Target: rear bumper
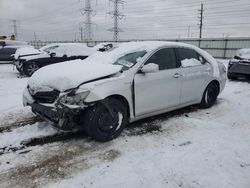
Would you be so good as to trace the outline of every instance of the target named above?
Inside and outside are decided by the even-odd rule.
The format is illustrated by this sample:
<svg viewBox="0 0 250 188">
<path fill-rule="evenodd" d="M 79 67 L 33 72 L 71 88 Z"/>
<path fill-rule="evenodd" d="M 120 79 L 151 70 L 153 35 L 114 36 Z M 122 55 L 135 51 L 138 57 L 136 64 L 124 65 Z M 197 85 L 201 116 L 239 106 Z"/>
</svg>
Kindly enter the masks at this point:
<svg viewBox="0 0 250 188">
<path fill-rule="evenodd" d="M 242 73 L 228 72 L 227 76 L 228 74 L 228 77 L 237 77 L 235 78 L 239 77 L 243 77 L 250 78 L 250 73 L 248 74 Z"/>
<path fill-rule="evenodd" d="M 242 75 L 248 76 L 246 75 L 250 76 L 250 63 L 239 63 L 231 65 L 228 71 L 228 75 L 235 76 L 244 76 Z"/>
</svg>

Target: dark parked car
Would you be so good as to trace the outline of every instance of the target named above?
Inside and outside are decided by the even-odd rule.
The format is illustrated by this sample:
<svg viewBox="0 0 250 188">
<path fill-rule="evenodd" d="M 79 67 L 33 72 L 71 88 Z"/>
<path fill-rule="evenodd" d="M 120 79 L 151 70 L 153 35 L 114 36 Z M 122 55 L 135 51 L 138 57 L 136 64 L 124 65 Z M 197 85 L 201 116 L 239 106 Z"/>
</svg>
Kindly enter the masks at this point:
<svg viewBox="0 0 250 188">
<path fill-rule="evenodd" d="M 241 49 L 236 52 L 236 56 L 230 60 L 228 67 L 228 74 L 227 74 L 229 79 L 234 80 L 239 78 L 240 77 L 250 78 L 250 49 Z"/>
<path fill-rule="evenodd" d="M 18 71 L 22 74 L 28 76 L 30 76 L 36 71 L 40 68 L 49 65 L 62 62 L 78 59 L 82 59 L 82 60 L 86 58 L 94 52 L 94 50 L 88 47 L 84 44 L 79 44 L 67 43 L 69 44 L 63 43 L 65 44 L 59 44 L 49 51 L 44 51 L 43 53 L 35 55 L 19 57 L 17 61 L 16 59 L 14 63 L 16 66 Z"/>
<path fill-rule="evenodd" d="M 6 46 L 8 47 L 4 47 L 0 48 L 0 63 L 9 63 L 13 61 L 14 59 L 15 58 L 11 55 L 15 54 L 16 50 L 21 47 L 19 46 L 20 47 L 15 46 Z"/>
</svg>

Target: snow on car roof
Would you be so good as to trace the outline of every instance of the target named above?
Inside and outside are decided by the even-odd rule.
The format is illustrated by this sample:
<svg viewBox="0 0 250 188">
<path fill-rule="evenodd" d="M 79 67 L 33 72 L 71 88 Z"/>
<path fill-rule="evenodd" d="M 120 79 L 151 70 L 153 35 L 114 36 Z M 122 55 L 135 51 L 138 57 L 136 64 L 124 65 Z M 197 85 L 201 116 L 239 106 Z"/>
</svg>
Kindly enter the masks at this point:
<svg viewBox="0 0 250 188">
<path fill-rule="evenodd" d="M 0 42 L 4 42 L 6 46 L 19 46 L 28 45 L 28 43 L 24 41 L 9 40 L 0 40 Z"/>
<path fill-rule="evenodd" d="M 87 44 L 81 43 L 66 43 L 62 44 L 59 44 L 59 47 L 55 49 L 53 49 L 49 52 L 53 52 L 60 56 L 60 55 L 75 56 L 88 56 L 95 52 L 94 51 L 94 50 L 86 45 Z"/>
<path fill-rule="evenodd" d="M 215 77 L 219 77 L 219 70 L 217 61 L 209 54 L 203 50 L 195 46 L 188 44 L 177 42 L 157 41 L 139 41 L 137 42 L 129 42 L 125 43 L 117 44 L 117 46 L 112 49 L 108 51 L 102 52 L 97 52 L 92 55 L 86 59 L 84 61 L 92 63 L 96 62 L 101 63 L 112 63 L 118 59 L 120 57 L 129 53 L 132 53 L 138 51 L 144 51 L 151 52 L 159 48 L 164 47 L 173 47 L 178 48 L 176 47 L 185 48 L 189 48 L 194 50 L 204 57 L 207 61 L 211 63 L 211 64 L 214 68 L 214 75 Z"/>
</svg>

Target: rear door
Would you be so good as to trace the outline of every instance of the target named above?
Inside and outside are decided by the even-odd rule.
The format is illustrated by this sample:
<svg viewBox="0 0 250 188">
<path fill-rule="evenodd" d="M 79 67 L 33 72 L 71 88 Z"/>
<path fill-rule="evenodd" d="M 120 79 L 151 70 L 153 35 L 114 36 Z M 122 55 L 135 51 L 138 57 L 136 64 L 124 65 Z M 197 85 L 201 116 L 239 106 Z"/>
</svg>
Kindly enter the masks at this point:
<svg viewBox="0 0 250 188">
<path fill-rule="evenodd" d="M 178 53 L 178 57 L 181 64 L 181 67 L 182 81 L 181 102 L 182 104 L 195 102 L 201 99 L 202 95 L 211 75 L 212 69 L 211 64 L 207 63 L 205 59 L 195 51 L 191 49 L 185 48 L 179 48 L 177 49 Z"/>
<path fill-rule="evenodd" d="M 135 115 L 138 116 L 153 112 L 155 112 L 179 105 L 180 101 L 181 81 L 180 70 L 176 60 L 175 50 L 171 48 L 165 48 L 159 50 L 152 55 L 145 64 L 154 63 L 159 66 L 159 71 L 151 73 L 136 73 L 134 80 L 135 102 Z"/>
</svg>

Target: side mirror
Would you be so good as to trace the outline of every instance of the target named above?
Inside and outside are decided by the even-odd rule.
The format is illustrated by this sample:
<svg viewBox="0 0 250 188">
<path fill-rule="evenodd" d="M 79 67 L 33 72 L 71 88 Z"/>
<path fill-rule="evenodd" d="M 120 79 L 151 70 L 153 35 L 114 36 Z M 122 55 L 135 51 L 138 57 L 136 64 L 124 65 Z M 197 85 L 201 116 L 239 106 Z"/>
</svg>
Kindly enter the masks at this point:
<svg viewBox="0 0 250 188">
<path fill-rule="evenodd" d="M 55 57 L 56 55 L 56 53 L 52 52 L 51 54 L 50 52 L 50 57 Z"/>
<path fill-rule="evenodd" d="M 141 72 L 144 73 L 149 73 L 158 72 L 159 70 L 159 66 L 157 64 L 153 63 L 148 63 L 150 64 L 145 65 L 141 68 Z"/>
</svg>

